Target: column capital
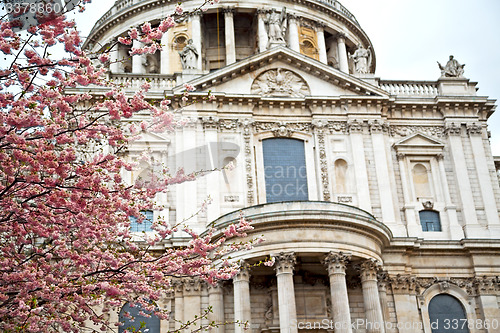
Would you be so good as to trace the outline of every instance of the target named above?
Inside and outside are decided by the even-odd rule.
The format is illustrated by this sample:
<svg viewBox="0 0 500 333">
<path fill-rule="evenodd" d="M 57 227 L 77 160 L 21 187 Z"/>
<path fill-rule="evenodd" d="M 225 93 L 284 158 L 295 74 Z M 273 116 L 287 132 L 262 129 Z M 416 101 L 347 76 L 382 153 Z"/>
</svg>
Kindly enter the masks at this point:
<svg viewBox="0 0 500 333">
<path fill-rule="evenodd" d="M 189 16 L 192 20 L 192 18 L 201 19 L 201 18 L 203 15 L 203 11 L 201 10 L 196 10 L 198 11 L 194 11 L 190 13 L 189 12 Z"/>
<path fill-rule="evenodd" d="M 326 256 L 324 260 L 324 264 L 327 265 L 328 273 L 329 275 L 336 274 L 345 274 L 345 271 L 347 263 L 349 262 L 351 258 L 351 254 L 340 252 L 334 252 L 332 251 Z"/>
<path fill-rule="evenodd" d="M 476 123 L 468 123 L 466 126 L 468 135 L 470 136 L 473 135 L 481 135 L 482 133 L 482 126 Z"/>
<path fill-rule="evenodd" d="M 350 133 L 363 133 L 364 123 L 362 120 L 354 119 L 355 120 L 348 121 L 347 126 L 349 134 Z"/>
<path fill-rule="evenodd" d="M 183 281 L 183 294 L 186 295 L 200 295 L 203 285 L 203 281 L 197 278 L 188 278 Z"/>
<path fill-rule="evenodd" d="M 459 123 L 458 125 L 452 122 L 452 123 L 447 124 L 445 128 L 445 132 L 448 136 L 453 135 L 461 135 L 461 127 Z"/>
<path fill-rule="evenodd" d="M 222 294 L 223 292 L 223 287 L 222 282 L 217 282 L 214 284 L 208 284 L 207 288 L 209 294 Z"/>
<path fill-rule="evenodd" d="M 237 282 L 244 281 L 248 282 L 250 278 L 250 266 L 247 262 L 243 261 L 239 263 L 241 264 L 240 265 L 239 271 L 233 278 L 233 282 Z"/>
<path fill-rule="evenodd" d="M 222 10 L 222 11 L 225 15 L 232 16 L 233 16 L 235 12 L 235 8 L 233 7 L 224 7 Z"/>
<path fill-rule="evenodd" d="M 370 122 L 369 121 L 369 125 L 370 133 L 385 133 L 389 132 L 389 126 L 383 121 L 377 119 Z"/>
<path fill-rule="evenodd" d="M 377 281 L 377 274 L 380 269 L 381 269 L 381 265 L 377 260 L 373 259 L 368 259 L 361 263 L 360 267 L 361 277 L 361 282 L 367 281 L 370 280 Z"/>
<path fill-rule="evenodd" d="M 275 266 L 276 274 L 291 273 L 293 272 L 295 264 L 296 264 L 296 256 L 294 252 L 290 252 L 286 253 L 282 252 L 274 256 L 273 254 L 273 256 L 275 260 Z"/>
<path fill-rule="evenodd" d="M 337 39 L 342 39 L 344 42 L 347 37 L 345 36 L 347 35 L 341 32 L 336 34 Z"/>
</svg>

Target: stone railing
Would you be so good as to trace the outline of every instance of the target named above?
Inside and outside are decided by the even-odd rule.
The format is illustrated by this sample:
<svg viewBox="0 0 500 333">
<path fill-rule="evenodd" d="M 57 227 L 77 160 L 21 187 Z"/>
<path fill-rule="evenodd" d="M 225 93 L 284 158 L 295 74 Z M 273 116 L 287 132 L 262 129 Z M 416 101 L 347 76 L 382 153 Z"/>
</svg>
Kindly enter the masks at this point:
<svg viewBox="0 0 500 333">
<path fill-rule="evenodd" d="M 151 74 L 143 74 L 121 73 L 114 73 L 109 76 L 115 83 L 127 85 L 129 87 L 135 88 L 140 87 L 143 83 L 148 82 L 151 84 L 151 90 L 168 90 L 178 85 L 178 81 L 175 75 Z"/>
<path fill-rule="evenodd" d="M 94 27 L 98 27 L 114 14 L 126 8 L 130 7 L 135 4 L 136 4 L 141 2 L 145 0 L 119 0 L 98 20 Z M 337 0 L 313 0 L 326 5 L 332 8 L 336 11 L 339 12 L 351 20 L 359 26 L 359 24 L 353 14 Z"/>
<path fill-rule="evenodd" d="M 394 81 L 380 81 L 380 88 L 386 91 L 392 95 L 417 96 L 436 97 L 438 94 L 437 82 L 420 81 L 422 82 Z"/>
<path fill-rule="evenodd" d="M 359 24 L 353 14 L 349 12 L 346 7 L 343 6 L 339 1 L 333 0 L 315 0 L 321 3 L 325 4 L 331 7 L 345 16 L 354 22 L 359 26 Z"/>
</svg>

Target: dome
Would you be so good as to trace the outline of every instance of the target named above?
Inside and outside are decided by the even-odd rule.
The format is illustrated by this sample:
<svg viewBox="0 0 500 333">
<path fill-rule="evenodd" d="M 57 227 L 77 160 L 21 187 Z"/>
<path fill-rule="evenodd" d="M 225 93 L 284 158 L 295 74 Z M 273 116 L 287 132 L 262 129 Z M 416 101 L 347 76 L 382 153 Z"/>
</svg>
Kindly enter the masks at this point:
<svg viewBox="0 0 500 333">
<path fill-rule="evenodd" d="M 110 67 L 112 73 L 160 74 L 167 75 L 188 71 L 195 75 L 202 75 L 279 46 L 286 47 L 298 53 L 350 74 L 370 75 L 374 73 L 376 64 L 374 49 L 368 37 L 354 16 L 340 2 L 333 0 L 282 1 L 221 1 L 213 5 L 206 5 L 202 10 L 198 9 L 200 1 L 183 1 L 183 9 L 190 14 L 179 18 L 177 25 L 166 33 L 161 42 L 163 49 L 138 61 L 135 67 L 127 52 L 133 46 L 117 45 L 116 41 L 118 37 L 127 35 L 128 29 L 150 22 L 152 26 L 158 25 L 160 21 L 175 11 L 177 1 L 127 0 L 118 0 L 97 22 L 88 36 L 85 47 L 93 51 L 97 51 L 108 48 L 113 48 L 120 63 Z M 187 64 L 181 53 L 192 39 L 192 48 L 200 55 L 193 64 Z"/>
</svg>

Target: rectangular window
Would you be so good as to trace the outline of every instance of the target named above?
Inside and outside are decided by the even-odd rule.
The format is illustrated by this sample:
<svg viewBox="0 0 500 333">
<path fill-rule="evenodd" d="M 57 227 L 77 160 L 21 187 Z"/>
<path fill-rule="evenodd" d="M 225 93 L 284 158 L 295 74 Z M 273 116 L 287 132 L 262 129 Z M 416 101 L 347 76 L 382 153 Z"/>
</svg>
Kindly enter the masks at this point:
<svg viewBox="0 0 500 333">
<path fill-rule="evenodd" d="M 439 212 L 434 211 L 430 210 L 424 210 L 419 212 L 419 216 L 421 225 L 422 227 L 422 231 L 431 231 L 435 232 L 437 231 L 441 231 L 441 225 L 440 221 Z"/>
<path fill-rule="evenodd" d="M 269 139 L 263 140 L 263 149 L 264 171 L 266 194 L 266 199 L 267 203 L 286 201 L 297 201 L 308 200 L 307 174 L 306 169 L 304 144 L 303 140 L 280 138 Z"/>
<path fill-rule="evenodd" d="M 135 217 L 131 216 L 130 217 L 130 230 L 133 232 L 152 232 L 153 230 L 151 229 L 153 221 L 153 212 L 152 210 L 148 210 L 146 211 L 141 211 L 141 215 L 142 213 L 145 218 L 140 224 Z"/>
</svg>

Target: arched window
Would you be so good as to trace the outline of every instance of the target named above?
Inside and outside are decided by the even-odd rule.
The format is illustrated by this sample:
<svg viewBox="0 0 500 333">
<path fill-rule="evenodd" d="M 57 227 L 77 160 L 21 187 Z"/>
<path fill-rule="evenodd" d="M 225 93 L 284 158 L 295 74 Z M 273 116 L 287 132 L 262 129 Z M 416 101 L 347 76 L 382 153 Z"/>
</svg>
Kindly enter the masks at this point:
<svg viewBox="0 0 500 333">
<path fill-rule="evenodd" d="M 123 333 L 126 329 L 130 332 L 137 332 L 160 333 L 160 319 L 155 315 L 151 312 L 145 311 L 138 305 L 132 307 L 128 302 L 122 308 L 119 315 L 119 322 L 124 324 L 119 327 L 119 333 Z M 147 313 L 149 317 L 142 316 L 140 312 Z M 147 331 L 145 330 L 150 329 Z"/>
<path fill-rule="evenodd" d="M 442 231 L 441 226 L 439 212 L 438 212 L 431 210 L 423 210 L 419 212 L 419 216 L 421 225 L 423 231 Z"/>
<path fill-rule="evenodd" d="M 308 200 L 307 176 L 305 158 L 304 141 L 295 139 L 279 138 L 263 139 L 263 149 L 264 171 L 267 203 L 283 201 L 293 201 Z"/>
<path fill-rule="evenodd" d="M 451 332 L 456 333 L 468 333 L 469 331 L 467 325 L 467 318 L 462 304 L 453 296 L 446 294 L 439 294 L 432 298 L 429 304 L 428 309 L 432 333 L 447 333 Z"/>
</svg>

